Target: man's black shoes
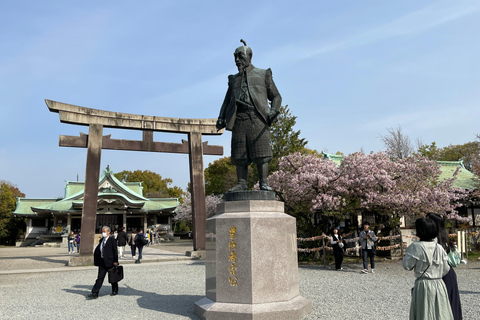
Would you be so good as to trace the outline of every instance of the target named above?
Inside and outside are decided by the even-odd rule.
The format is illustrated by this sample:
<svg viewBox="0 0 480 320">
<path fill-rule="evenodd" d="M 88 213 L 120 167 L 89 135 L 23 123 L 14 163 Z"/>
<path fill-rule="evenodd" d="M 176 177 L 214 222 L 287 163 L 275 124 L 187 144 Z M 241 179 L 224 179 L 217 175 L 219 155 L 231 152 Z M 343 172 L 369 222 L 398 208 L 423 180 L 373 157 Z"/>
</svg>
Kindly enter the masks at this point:
<svg viewBox="0 0 480 320">
<path fill-rule="evenodd" d="M 113 292 L 109 295 L 112 296 L 118 295 L 118 292 Z"/>
<path fill-rule="evenodd" d="M 87 297 L 87 298 L 92 299 L 97 299 L 98 297 L 98 293 L 90 293 Z"/>
</svg>

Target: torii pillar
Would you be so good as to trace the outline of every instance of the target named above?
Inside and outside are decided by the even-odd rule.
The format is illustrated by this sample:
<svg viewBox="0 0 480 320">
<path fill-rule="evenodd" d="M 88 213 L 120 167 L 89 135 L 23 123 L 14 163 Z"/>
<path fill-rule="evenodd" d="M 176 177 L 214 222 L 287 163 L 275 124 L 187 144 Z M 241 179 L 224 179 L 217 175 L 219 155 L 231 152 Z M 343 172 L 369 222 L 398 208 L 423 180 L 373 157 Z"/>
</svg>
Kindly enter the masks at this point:
<svg viewBox="0 0 480 320">
<path fill-rule="evenodd" d="M 170 118 L 120 113 L 88 108 L 49 100 L 45 100 L 50 111 L 59 113 L 60 122 L 64 123 L 89 126 L 89 135 L 80 133 L 80 136 L 59 136 L 59 145 L 67 147 L 80 147 L 87 148 L 84 203 L 82 211 L 82 240 L 80 244 L 80 256 L 91 256 L 93 250 L 97 209 L 98 185 L 100 171 L 101 149 L 179 153 L 189 153 L 190 178 L 192 201 L 193 231 L 193 246 L 195 251 L 205 249 L 206 220 L 205 189 L 203 163 L 203 154 L 212 155 L 223 155 L 223 146 L 211 146 L 206 142 L 202 142 L 202 135 L 221 135 L 224 130 L 216 131 L 216 119 L 192 119 Z M 109 135 L 103 136 L 103 127 L 143 131 L 143 140 L 123 140 L 111 139 Z M 153 142 L 153 131 L 187 134 L 189 142 L 182 140 L 182 143 Z"/>
</svg>

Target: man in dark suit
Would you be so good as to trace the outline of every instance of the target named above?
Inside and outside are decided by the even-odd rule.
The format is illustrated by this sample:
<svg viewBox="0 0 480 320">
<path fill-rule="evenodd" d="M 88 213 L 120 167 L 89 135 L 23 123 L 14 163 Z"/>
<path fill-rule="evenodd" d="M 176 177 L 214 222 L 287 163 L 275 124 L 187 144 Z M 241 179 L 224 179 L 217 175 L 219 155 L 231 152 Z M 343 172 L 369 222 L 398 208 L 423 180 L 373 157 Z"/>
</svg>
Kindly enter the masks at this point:
<svg viewBox="0 0 480 320">
<path fill-rule="evenodd" d="M 94 265 L 99 267 L 97 279 L 92 289 L 92 293 L 88 295 L 88 298 L 94 299 L 98 298 L 98 294 L 100 289 L 101 288 L 108 270 L 118 265 L 118 257 L 117 244 L 116 239 L 112 236 L 110 236 L 111 230 L 107 225 L 102 228 L 102 239 L 99 244 L 96 248 L 94 252 Z M 111 296 L 118 295 L 118 283 L 112 283 L 112 291 Z"/>
<path fill-rule="evenodd" d="M 259 176 L 260 190 L 273 190 L 267 185 L 268 163 L 272 158 L 272 153 L 270 145 L 270 135 L 269 126 L 277 120 L 282 100 L 281 96 L 276 87 L 272 77 L 271 69 L 259 69 L 251 64 L 252 51 L 242 39 L 244 45 L 236 49 L 234 53 L 235 63 L 239 72 L 228 77 L 228 88 L 216 125 L 218 130 L 225 128 L 232 132 L 231 153 L 231 161 L 236 167 L 238 184 L 228 191 L 235 192 L 247 190 L 247 183 L 248 167 L 252 162 L 256 163 Z M 271 100 L 271 107 L 267 102 Z"/>
<path fill-rule="evenodd" d="M 121 258 L 124 258 L 125 248 L 126 245 L 128 241 L 128 236 L 126 232 L 124 231 L 124 227 L 120 227 L 119 230 L 117 237 L 117 243 L 119 251 L 119 254 Z"/>
</svg>

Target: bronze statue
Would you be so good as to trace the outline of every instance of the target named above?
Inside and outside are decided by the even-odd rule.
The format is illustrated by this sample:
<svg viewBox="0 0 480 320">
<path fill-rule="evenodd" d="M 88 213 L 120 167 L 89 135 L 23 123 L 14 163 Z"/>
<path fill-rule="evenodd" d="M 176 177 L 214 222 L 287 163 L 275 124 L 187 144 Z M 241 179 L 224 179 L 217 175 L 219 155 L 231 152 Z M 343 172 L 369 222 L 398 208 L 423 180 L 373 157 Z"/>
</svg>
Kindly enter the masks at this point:
<svg viewBox="0 0 480 320">
<path fill-rule="evenodd" d="M 234 53 L 235 63 L 239 72 L 228 77 L 228 89 L 216 125 L 218 130 L 225 128 L 232 132 L 231 151 L 231 161 L 236 167 L 238 183 L 228 192 L 235 192 L 247 190 L 247 181 L 248 167 L 252 162 L 256 163 L 259 177 L 260 189 L 269 191 L 273 190 L 267 185 L 268 163 L 272 158 L 272 153 L 270 145 L 270 135 L 269 126 L 277 120 L 282 99 L 274 83 L 270 69 L 258 69 L 251 64 L 252 54 L 251 48 L 246 45 L 245 41 L 240 40 L 244 45 L 237 48 Z M 270 107 L 268 101 L 272 101 Z"/>
</svg>

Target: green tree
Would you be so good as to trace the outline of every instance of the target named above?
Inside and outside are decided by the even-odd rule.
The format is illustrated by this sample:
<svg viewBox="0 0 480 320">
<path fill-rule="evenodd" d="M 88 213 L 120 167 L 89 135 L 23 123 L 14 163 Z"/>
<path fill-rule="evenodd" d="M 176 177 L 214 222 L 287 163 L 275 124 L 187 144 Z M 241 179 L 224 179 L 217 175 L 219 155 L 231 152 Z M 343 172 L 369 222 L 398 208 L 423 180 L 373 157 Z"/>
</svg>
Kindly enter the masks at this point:
<svg viewBox="0 0 480 320">
<path fill-rule="evenodd" d="M 441 149 L 440 149 L 436 146 L 436 142 L 433 142 L 429 145 L 423 145 L 419 147 L 417 152 L 415 153 L 417 154 L 425 157 L 431 160 L 433 160 L 437 161 L 440 157 L 440 153 Z"/>
<path fill-rule="evenodd" d="M 420 146 L 417 152 L 419 154 L 426 157 L 431 160 L 440 161 L 457 161 L 462 160 L 464 165 L 467 170 L 472 171 L 474 170 L 474 163 L 476 158 L 480 155 L 480 151 L 479 142 L 475 141 L 469 142 L 459 145 L 451 145 L 441 148 L 437 147 L 435 142 L 433 142 L 429 145 L 424 145 Z"/>
<path fill-rule="evenodd" d="M 205 195 L 222 195 L 225 193 L 237 183 L 236 168 L 231 162 L 231 157 L 223 157 L 211 163 L 207 167 L 204 172 L 205 184 Z"/>
<path fill-rule="evenodd" d="M 160 174 L 147 170 L 141 170 L 129 171 L 125 170 L 114 174 L 116 178 L 122 181 L 129 182 L 142 182 L 143 190 L 143 195 L 148 198 L 180 198 L 183 192 L 180 188 L 176 186 L 170 187 L 169 185 L 173 183 L 172 179 L 168 178 L 163 179 Z"/>
<path fill-rule="evenodd" d="M 14 217 L 13 212 L 15 209 L 18 196 L 19 197 L 25 197 L 25 195 L 17 188 L 10 183 L 3 180 L 0 185 L 0 238 L 3 238 L 4 240 L 8 239 L 10 243 L 14 243 L 18 236 L 24 232 L 26 226 L 24 218 Z"/>
<path fill-rule="evenodd" d="M 463 160 L 463 163 L 466 169 L 472 171 L 473 169 L 473 164 L 475 157 L 480 154 L 480 150 L 479 143 L 475 141 L 471 142 L 468 142 L 464 144 L 460 145 L 450 145 L 442 149 L 440 157 L 438 160 L 445 161 L 456 161 Z"/>
<path fill-rule="evenodd" d="M 236 168 L 231 162 L 231 157 L 223 157 L 211 163 L 207 167 L 204 172 L 205 182 L 205 195 L 216 195 L 220 196 L 224 194 L 237 183 Z M 248 173 L 247 182 L 248 187 L 250 188 L 258 181 L 258 177 L 255 181 L 255 177 L 256 167 L 255 169 L 251 166 Z"/>
<path fill-rule="evenodd" d="M 306 152 L 306 146 L 308 142 L 304 138 L 300 138 L 301 130 L 295 131 L 294 128 L 297 117 L 291 114 L 288 105 L 281 107 L 277 122 L 271 125 L 270 129 L 271 135 L 271 146 L 273 158 L 269 165 L 269 169 L 270 173 L 278 170 L 279 159 L 284 156 L 297 152 L 304 153 Z"/>
</svg>

